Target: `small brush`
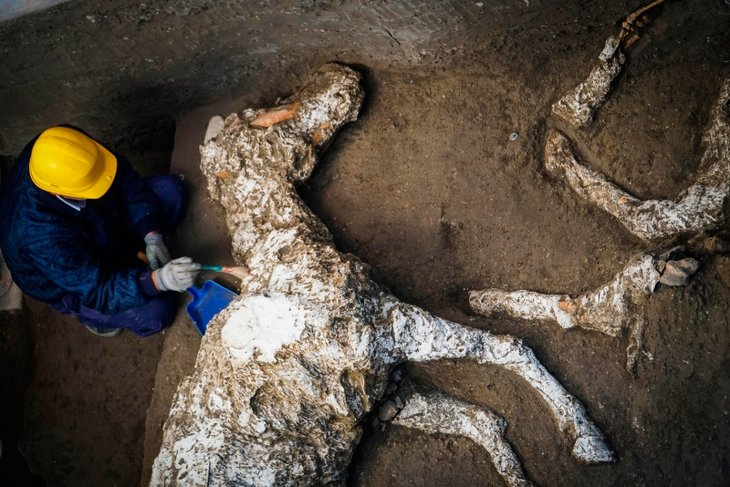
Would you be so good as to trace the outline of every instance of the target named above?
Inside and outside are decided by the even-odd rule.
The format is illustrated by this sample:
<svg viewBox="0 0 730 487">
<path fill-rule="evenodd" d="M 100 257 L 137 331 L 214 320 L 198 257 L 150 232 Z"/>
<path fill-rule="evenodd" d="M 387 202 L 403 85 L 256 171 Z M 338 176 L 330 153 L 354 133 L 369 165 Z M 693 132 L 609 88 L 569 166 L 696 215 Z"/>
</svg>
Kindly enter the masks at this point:
<svg viewBox="0 0 730 487">
<path fill-rule="evenodd" d="M 231 274 L 239 279 L 243 279 L 249 275 L 249 269 L 245 266 L 231 266 L 209 265 L 201 265 L 200 269 L 208 271 Z"/>
<path fill-rule="evenodd" d="M 230 274 L 239 279 L 243 279 L 249 275 L 249 269 L 245 266 L 231 266 L 209 265 L 201 265 L 200 269 L 203 270 L 215 272 L 226 273 Z M 136 254 L 138 259 L 148 265 L 148 260 L 146 254 L 141 251 Z"/>
</svg>

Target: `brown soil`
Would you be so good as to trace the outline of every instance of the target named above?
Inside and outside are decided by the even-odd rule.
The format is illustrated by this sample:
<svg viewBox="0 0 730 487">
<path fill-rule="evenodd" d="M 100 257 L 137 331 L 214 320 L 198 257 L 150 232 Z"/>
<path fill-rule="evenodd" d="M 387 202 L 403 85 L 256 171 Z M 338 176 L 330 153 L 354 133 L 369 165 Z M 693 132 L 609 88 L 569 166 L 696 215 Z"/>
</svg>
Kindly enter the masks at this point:
<svg viewBox="0 0 730 487">
<path fill-rule="evenodd" d="M 625 341 L 581 330 L 562 332 L 555 326 L 470 316 L 465 300 L 467 290 L 491 287 L 576 293 L 599 285 L 620 269 L 631 253 L 643 247 L 603 213 L 587 206 L 541 173 L 541 148 L 549 105 L 555 96 L 551 85 L 525 85 L 503 74 L 486 77 L 469 74 L 384 72 L 373 74 L 375 89 L 364 118 L 340 135 L 304 195 L 332 230 L 339 245 L 372 265 L 376 276 L 402 298 L 464 324 L 523 337 L 549 369 L 586 404 L 620 456 L 617 465 L 581 467 L 569 457 L 570 446 L 558 432 L 536 394 L 505 371 L 459 362 L 408 366 L 409 377 L 416 382 L 492 408 L 510 422 L 508 436 L 523 461 L 529 477 L 540 485 L 722 485 L 728 471 L 728 419 L 729 291 L 727 286 L 730 258 L 704 258 L 702 270 L 687 289 L 660 288 L 649 303 L 645 350 L 635 379 L 625 371 Z M 577 134 L 598 157 L 606 153 L 617 159 L 603 169 L 639 193 L 673 196 L 686 184 L 698 161 L 697 141 L 717 85 L 717 74 L 702 81 L 677 71 L 645 69 L 638 55 L 615 90 L 632 92 L 610 100 L 595 130 Z M 484 452 L 467 441 L 392 427 L 378 428 L 367 430 L 351 471 L 354 485 L 488 485 L 500 483 Z M 671 92 L 655 91 L 656 83 L 676 86 Z M 637 105 L 650 107 L 654 116 L 645 116 Z M 521 135 L 514 143 L 507 138 L 512 131 Z M 654 163 L 644 169 L 635 168 L 648 159 Z"/>
<path fill-rule="evenodd" d="M 540 399 L 514 376 L 495 368 L 459 361 L 406 366 L 408 382 L 490 407 L 509 422 L 508 436 L 532 480 L 541 485 L 726 485 L 730 469 L 730 257 L 701 255 L 702 267 L 687 289 L 660 288 L 648 303 L 645 346 L 635 379 L 625 371 L 625 341 L 581 330 L 561 331 L 556 326 L 473 316 L 466 305 L 467 290 L 489 287 L 575 293 L 600 285 L 618 271 L 634 251 L 648 250 L 607 215 L 586 205 L 542 172 L 542 149 L 552 101 L 584 77 L 615 22 L 637 2 L 592 8 L 594 2 L 571 2 L 565 7 L 550 7 L 539 4 L 518 22 L 489 23 L 465 36 L 466 47 L 439 52 L 429 67 L 392 65 L 365 59 L 368 95 L 363 116 L 339 135 L 301 195 L 330 228 L 339 247 L 372 265 L 374 277 L 401 298 L 460 323 L 524 338 L 548 369 L 585 404 L 619 456 L 617 464 L 589 467 L 578 464 Z M 30 302 L 27 325 L 36 339 L 34 372 L 25 403 L 22 449 L 32 470 L 52 485 L 129 486 L 146 476 L 159 444 L 159 432 L 177 382 L 190 369 L 199 341 L 183 313 L 167 333 L 143 340 L 126 333 L 113 340 L 101 340 L 41 304 Z M 642 197 L 672 197 L 696 174 L 700 153 L 699 141 L 721 80 L 730 74 L 730 8 L 721 0 L 707 0 L 691 7 L 670 1 L 631 53 L 626 70 L 592 128 L 572 133 L 590 163 Z M 387 426 L 367 427 L 350 470 L 351 485 L 500 485 L 500 481 L 484 451 L 466 440 Z M 242 98 L 191 112 L 178 120 L 172 170 L 184 173 L 194 193 L 187 222 L 174 237 L 174 250 L 213 263 L 231 259 L 218 208 L 206 198 L 197 169 L 197 148 L 209 116 L 254 104 L 271 104 L 298 82 L 297 75 L 315 68 L 310 57 L 293 63 L 287 77 L 278 66 L 262 67 Z M 349 46 L 346 55 L 332 54 L 344 62 L 364 62 Z M 13 386 L 22 394 L 25 382 Z"/>
</svg>

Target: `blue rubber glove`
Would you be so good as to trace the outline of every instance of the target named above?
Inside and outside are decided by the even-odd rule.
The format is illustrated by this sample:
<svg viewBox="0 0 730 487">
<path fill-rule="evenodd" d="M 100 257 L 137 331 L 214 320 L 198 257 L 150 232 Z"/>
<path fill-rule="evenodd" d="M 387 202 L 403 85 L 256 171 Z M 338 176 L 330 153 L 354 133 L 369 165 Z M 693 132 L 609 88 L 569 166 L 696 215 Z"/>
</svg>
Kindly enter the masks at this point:
<svg viewBox="0 0 730 487">
<path fill-rule="evenodd" d="M 181 257 L 171 261 L 160 269 L 153 271 L 152 276 L 153 281 L 158 290 L 163 291 L 173 291 L 182 292 L 192 286 L 197 275 L 200 269 L 200 264 L 193 262 L 190 257 Z"/>
<path fill-rule="evenodd" d="M 153 270 L 155 270 L 170 262 L 170 254 L 164 242 L 163 237 L 159 232 L 152 231 L 147 234 L 144 239 L 146 246 L 145 252 L 147 257 L 149 266 Z"/>
</svg>

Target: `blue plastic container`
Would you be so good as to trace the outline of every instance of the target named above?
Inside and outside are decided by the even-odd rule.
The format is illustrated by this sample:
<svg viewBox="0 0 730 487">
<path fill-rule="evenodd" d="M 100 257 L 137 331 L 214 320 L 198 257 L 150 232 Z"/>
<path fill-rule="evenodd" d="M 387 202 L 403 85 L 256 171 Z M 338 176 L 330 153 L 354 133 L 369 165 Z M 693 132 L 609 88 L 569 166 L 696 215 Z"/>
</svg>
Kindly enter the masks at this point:
<svg viewBox="0 0 730 487">
<path fill-rule="evenodd" d="M 209 322 L 221 311 L 227 307 L 229 303 L 240 296 L 213 281 L 207 280 L 201 288 L 193 286 L 187 290 L 193 298 L 186 306 L 187 312 L 201 336 L 205 334 Z"/>
</svg>

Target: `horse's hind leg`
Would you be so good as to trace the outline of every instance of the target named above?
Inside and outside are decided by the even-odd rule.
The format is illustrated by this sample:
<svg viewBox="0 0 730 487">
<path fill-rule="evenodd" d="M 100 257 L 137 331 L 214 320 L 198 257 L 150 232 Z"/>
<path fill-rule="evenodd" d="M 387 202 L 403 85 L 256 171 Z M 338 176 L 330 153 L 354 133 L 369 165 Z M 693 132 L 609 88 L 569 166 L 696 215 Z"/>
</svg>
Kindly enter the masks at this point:
<svg viewBox="0 0 730 487">
<path fill-rule="evenodd" d="M 508 486 L 523 487 L 532 485 L 525 477 L 521 464 L 505 437 L 506 422 L 488 409 L 437 393 L 420 394 L 415 392 L 408 398 L 404 407 L 393 420 L 394 424 L 431 433 L 435 432 L 469 438 L 487 450 L 496 469 Z"/>
<path fill-rule="evenodd" d="M 584 406 L 562 386 L 544 367 L 529 348 L 520 340 L 510 336 L 498 336 L 484 331 L 466 327 L 434 316 L 416 307 L 405 305 L 398 305 L 391 312 L 392 327 L 397 351 L 406 361 L 423 362 L 444 359 L 464 358 L 502 366 L 520 376 L 542 396 L 558 423 L 560 430 L 566 433 L 574 442 L 573 455 L 583 463 L 601 463 L 613 461 L 614 455 L 601 432 L 588 417 Z"/>
</svg>

